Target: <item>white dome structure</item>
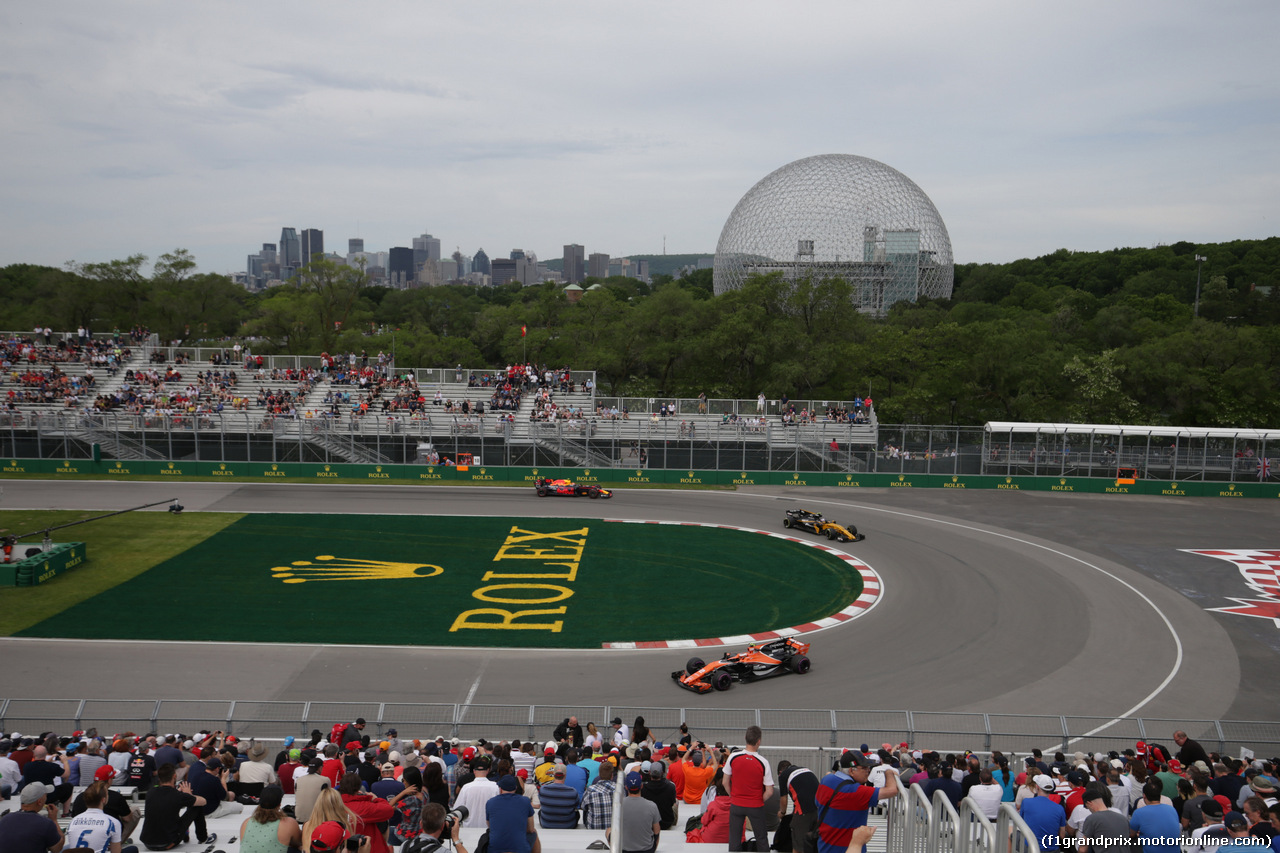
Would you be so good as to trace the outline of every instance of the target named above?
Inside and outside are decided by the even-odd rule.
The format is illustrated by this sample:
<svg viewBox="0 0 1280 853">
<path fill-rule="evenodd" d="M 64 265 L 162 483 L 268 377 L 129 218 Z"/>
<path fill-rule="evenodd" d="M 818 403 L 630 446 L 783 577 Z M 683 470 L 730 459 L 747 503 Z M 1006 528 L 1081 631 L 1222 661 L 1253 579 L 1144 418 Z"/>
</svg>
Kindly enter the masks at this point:
<svg viewBox="0 0 1280 853">
<path fill-rule="evenodd" d="M 854 155 L 828 154 L 796 160 L 765 176 L 741 198 L 724 225 L 716 249 L 713 278 L 716 295 L 740 287 L 749 274 L 780 272 L 789 280 L 842 278 L 856 288 L 856 302 L 860 311 L 880 317 L 895 302 L 923 297 L 948 298 L 954 284 L 954 264 L 949 236 L 940 215 L 928 196 L 905 175 L 878 161 Z"/>
</svg>

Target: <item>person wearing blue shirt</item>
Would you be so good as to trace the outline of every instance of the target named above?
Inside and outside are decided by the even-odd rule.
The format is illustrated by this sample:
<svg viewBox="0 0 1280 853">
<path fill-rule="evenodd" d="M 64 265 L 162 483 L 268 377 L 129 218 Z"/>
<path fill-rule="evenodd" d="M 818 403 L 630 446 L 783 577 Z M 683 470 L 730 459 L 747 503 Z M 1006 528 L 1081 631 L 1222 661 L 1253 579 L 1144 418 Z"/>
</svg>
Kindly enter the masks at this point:
<svg viewBox="0 0 1280 853">
<path fill-rule="evenodd" d="M 1051 798 L 1055 788 L 1055 782 L 1047 775 L 1039 774 L 1029 780 L 1030 796 L 1024 798 L 1020 808 L 1020 814 L 1034 834 L 1042 850 L 1059 850 L 1062 833 L 1066 826 L 1066 816 L 1064 808 L 1055 798 Z"/>
<path fill-rule="evenodd" d="M 1176 809 L 1171 805 L 1162 803 L 1163 785 L 1159 779 L 1150 778 L 1143 787 L 1144 803 L 1135 810 L 1130 821 L 1130 828 L 1137 832 L 1138 842 L 1143 848 L 1144 853 L 1166 853 L 1179 848 L 1178 840 L 1182 834 L 1181 823 Z"/>
</svg>

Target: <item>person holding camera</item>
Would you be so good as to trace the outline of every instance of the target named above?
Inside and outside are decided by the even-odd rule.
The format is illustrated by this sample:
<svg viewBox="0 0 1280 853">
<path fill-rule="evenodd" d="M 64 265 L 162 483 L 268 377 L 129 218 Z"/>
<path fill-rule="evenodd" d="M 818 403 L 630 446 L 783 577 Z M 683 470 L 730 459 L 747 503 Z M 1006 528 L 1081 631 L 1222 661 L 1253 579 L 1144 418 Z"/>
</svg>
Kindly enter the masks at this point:
<svg viewBox="0 0 1280 853">
<path fill-rule="evenodd" d="M 425 805 L 421 812 L 421 832 L 414 838 L 403 845 L 401 849 L 402 853 L 437 853 L 444 845 L 445 839 L 451 839 L 454 848 L 460 853 L 469 853 L 460 838 L 462 818 L 458 812 L 448 812 L 441 804 L 432 802 Z"/>
</svg>

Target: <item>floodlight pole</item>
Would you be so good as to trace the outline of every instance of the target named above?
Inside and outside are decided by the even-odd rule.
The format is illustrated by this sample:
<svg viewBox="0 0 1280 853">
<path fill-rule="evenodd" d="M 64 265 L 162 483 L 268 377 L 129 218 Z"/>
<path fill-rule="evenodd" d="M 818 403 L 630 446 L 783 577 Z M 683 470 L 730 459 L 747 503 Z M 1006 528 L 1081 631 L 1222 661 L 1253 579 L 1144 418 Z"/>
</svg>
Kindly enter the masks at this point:
<svg viewBox="0 0 1280 853">
<path fill-rule="evenodd" d="M 1198 318 L 1198 313 L 1201 288 L 1201 272 L 1203 262 L 1208 259 L 1204 256 L 1197 255 L 1194 256 L 1197 263 L 1197 281 L 1193 316 Z"/>
</svg>

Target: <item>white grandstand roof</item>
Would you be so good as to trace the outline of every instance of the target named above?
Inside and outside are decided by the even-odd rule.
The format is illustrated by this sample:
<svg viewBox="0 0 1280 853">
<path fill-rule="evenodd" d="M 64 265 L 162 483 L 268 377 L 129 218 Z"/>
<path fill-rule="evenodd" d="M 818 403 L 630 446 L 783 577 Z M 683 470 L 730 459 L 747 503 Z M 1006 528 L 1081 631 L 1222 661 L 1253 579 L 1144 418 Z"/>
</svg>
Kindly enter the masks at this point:
<svg viewBox="0 0 1280 853">
<path fill-rule="evenodd" d="M 1241 438 L 1259 441 L 1280 441 L 1280 430 L 1264 430 L 1228 427 L 1219 428 L 1099 424 L 1009 422 L 988 422 L 984 428 L 990 433 L 1094 434 L 1128 436 L 1205 438 Z"/>
</svg>

